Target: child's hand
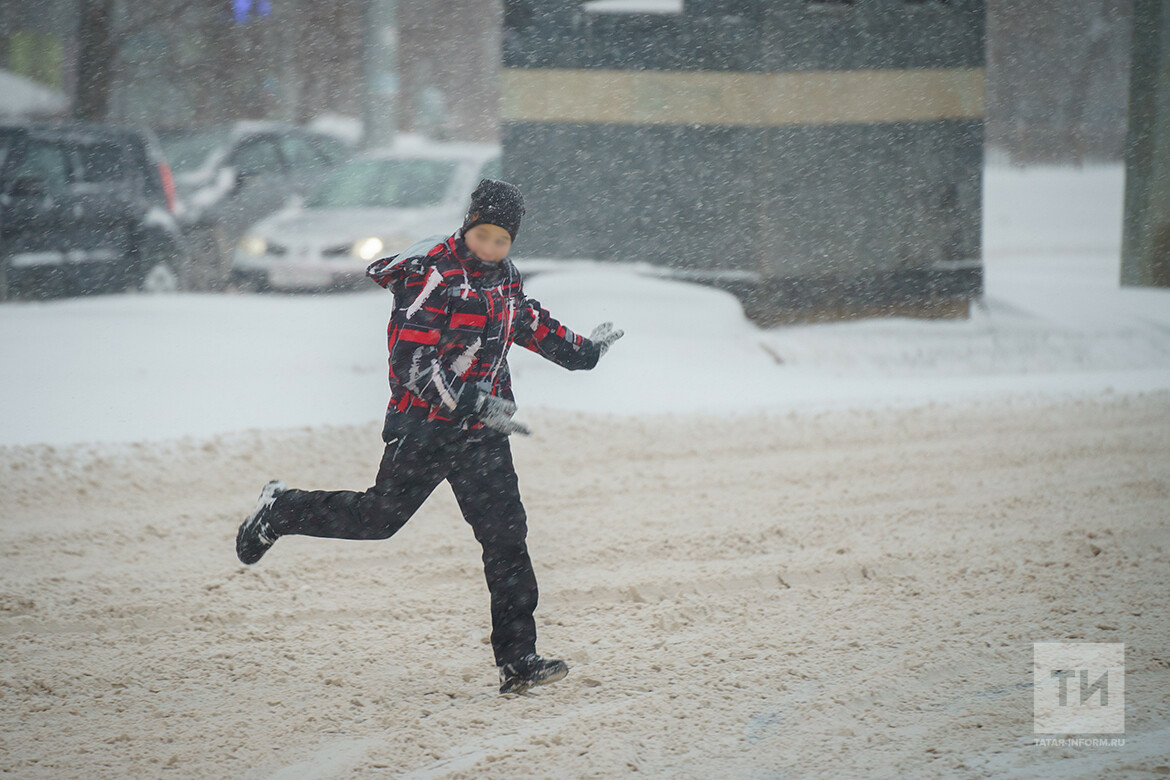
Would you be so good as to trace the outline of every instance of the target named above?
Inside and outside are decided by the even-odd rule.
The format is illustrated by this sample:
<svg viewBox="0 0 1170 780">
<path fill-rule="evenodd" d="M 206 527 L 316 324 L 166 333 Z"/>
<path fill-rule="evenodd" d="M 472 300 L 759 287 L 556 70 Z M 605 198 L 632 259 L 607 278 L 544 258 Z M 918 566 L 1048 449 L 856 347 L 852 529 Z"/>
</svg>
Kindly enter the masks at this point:
<svg viewBox="0 0 1170 780">
<path fill-rule="evenodd" d="M 529 436 L 531 432 L 525 425 L 511 420 L 517 409 L 516 403 L 482 392 L 476 398 L 475 417 L 486 427 L 509 435 L 515 433 Z"/>
<path fill-rule="evenodd" d="M 615 328 L 612 322 L 604 322 L 596 327 L 588 338 L 599 346 L 600 352 L 599 357 L 604 355 L 611 345 L 624 335 L 624 331 Z"/>
</svg>

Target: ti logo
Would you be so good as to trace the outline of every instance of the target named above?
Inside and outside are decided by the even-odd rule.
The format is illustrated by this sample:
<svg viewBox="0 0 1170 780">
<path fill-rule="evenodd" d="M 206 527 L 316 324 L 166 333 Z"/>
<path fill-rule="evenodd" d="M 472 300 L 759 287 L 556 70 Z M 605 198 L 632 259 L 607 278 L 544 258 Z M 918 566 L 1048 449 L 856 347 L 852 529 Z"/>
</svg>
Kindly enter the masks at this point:
<svg viewBox="0 0 1170 780">
<path fill-rule="evenodd" d="M 1034 733 L 1109 734 L 1124 733 L 1124 643 L 1035 643 L 1033 669 L 1034 709 Z"/>
</svg>

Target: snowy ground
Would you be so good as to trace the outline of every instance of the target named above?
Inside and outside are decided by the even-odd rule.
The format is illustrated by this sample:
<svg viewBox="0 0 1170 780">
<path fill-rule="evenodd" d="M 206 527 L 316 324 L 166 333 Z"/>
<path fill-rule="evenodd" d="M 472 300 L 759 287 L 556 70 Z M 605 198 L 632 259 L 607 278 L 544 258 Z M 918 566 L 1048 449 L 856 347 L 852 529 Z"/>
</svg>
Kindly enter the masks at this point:
<svg viewBox="0 0 1170 780">
<path fill-rule="evenodd" d="M 518 396 L 536 435 L 515 443 L 542 596 L 541 651 L 567 657 L 574 671 L 564 682 L 515 701 L 496 698 L 486 631 L 486 596 L 475 543 L 443 489 L 392 542 L 364 544 L 287 539 L 252 569 L 234 562 L 233 531 L 265 479 L 278 475 L 301 487 L 364 488 L 377 463 L 384 384 L 385 293 L 306 297 L 202 296 L 97 298 L 0 307 L 0 512 L 0 772 L 22 777 L 467 777 L 656 775 L 689 777 L 942 776 L 1098 777 L 1170 773 L 1170 613 L 1164 594 L 1170 565 L 1170 292 L 1118 288 L 1122 172 L 1108 167 L 987 173 L 987 297 L 969 320 L 857 322 L 761 330 L 745 321 L 733 297 L 619 268 L 588 268 L 534 277 L 529 290 L 573 328 L 612 318 L 629 332 L 593 374 L 568 374 L 521 353 L 514 360 Z M 1032 732 L 1031 645 L 1036 641 L 1126 642 L 1127 733 L 1124 747 L 1039 747 Z M 680 377 L 677 364 L 707 369 Z"/>
</svg>

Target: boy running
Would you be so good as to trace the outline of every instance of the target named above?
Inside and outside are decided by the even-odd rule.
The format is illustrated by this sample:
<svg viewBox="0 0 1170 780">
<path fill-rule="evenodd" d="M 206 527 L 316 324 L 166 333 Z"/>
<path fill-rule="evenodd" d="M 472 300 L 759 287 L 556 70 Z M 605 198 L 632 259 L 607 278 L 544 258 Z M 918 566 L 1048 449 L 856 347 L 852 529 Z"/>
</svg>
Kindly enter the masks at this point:
<svg viewBox="0 0 1170 780">
<path fill-rule="evenodd" d="M 447 480 L 480 546 L 491 603 L 492 643 L 502 694 L 526 692 L 530 687 L 557 681 L 568 675 L 566 662 L 537 656 L 534 614 L 539 591 L 526 546 L 526 515 L 521 502 L 508 436 L 530 432 L 512 418 L 515 411 L 506 352 L 515 342 L 570 370 L 591 369 L 623 332 L 604 322 L 587 339 L 570 332 L 523 292 L 520 274 L 507 257 L 525 211 L 520 190 L 507 182 L 485 179 L 475 189 L 463 226 L 450 237 L 421 241 L 397 256 L 374 262 L 366 273 L 394 296 L 388 332 L 391 395 L 383 432 L 385 448 L 374 485 L 366 491 L 297 491 L 275 480 L 266 485 L 252 514 L 241 524 L 237 536 L 237 555 L 244 564 L 255 564 L 281 535 L 352 539 L 386 539 L 401 529 L 441 481 Z"/>
</svg>

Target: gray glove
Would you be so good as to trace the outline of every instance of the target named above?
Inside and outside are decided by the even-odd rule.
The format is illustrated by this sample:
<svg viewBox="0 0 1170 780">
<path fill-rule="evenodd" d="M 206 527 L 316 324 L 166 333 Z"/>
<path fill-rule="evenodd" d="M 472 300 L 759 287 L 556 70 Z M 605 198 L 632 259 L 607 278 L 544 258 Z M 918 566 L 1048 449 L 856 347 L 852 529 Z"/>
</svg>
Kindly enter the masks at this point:
<svg viewBox="0 0 1170 780">
<path fill-rule="evenodd" d="M 598 345 L 600 351 L 599 358 L 607 352 L 610 346 L 624 335 L 624 331 L 615 328 L 612 322 L 604 322 L 596 327 L 590 335 L 588 339 Z"/>
<path fill-rule="evenodd" d="M 483 392 L 479 392 L 476 398 L 473 415 L 486 427 L 508 435 L 515 433 L 526 435 L 530 435 L 531 431 L 524 425 L 511 419 L 517 410 L 517 405 L 511 401 Z"/>
</svg>

